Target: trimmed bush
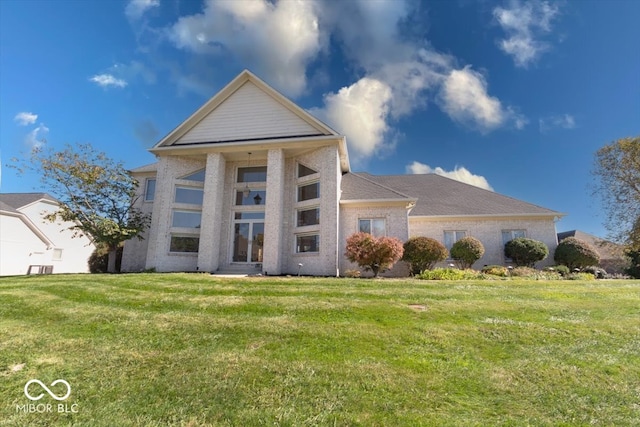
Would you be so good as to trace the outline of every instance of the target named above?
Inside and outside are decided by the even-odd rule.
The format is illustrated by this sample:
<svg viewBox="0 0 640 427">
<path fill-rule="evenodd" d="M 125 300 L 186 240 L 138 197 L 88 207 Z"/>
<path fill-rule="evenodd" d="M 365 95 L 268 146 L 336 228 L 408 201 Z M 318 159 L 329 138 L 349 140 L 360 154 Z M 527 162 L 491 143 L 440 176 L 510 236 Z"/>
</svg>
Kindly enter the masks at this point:
<svg viewBox="0 0 640 427">
<path fill-rule="evenodd" d="M 571 237 L 569 237 L 562 240 L 558 245 L 555 251 L 554 259 L 556 263 L 567 266 L 571 270 L 578 268 L 582 268 L 599 264 L 600 258 L 596 250 L 591 245 L 584 241 Z"/>
<path fill-rule="evenodd" d="M 506 257 L 512 259 L 517 266 L 522 266 L 533 267 L 536 262 L 541 261 L 547 257 L 549 253 L 548 247 L 543 242 L 527 238 L 519 237 L 521 238 L 516 238 L 506 243 L 504 249 L 504 253 Z"/>
<path fill-rule="evenodd" d="M 347 238 L 347 243 L 345 255 L 349 261 L 356 263 L 366 271 L 371 270 L 376 278 L 380 272 L 390 268 L 403 256 L 403 247 L 402 243 L 399 239 L 392 237 L 383 237 L 377 238 L 368 233 L 359 232 L 353 234 Z"/>
<path fill-rule="evenodd" d="M 572 273 L 567 276 L 566 279 L 571 280 L 589 281 L 593 281 L 596 279 L 594 275 L 590 273 L 586 273 L 580 272 L 578 273 Z"/>
<path fill-rule="evenodd" d="M 463 270 L 451 268 L 437 268 L 433 270 L 426 270 L 421 273 L 416 277 L 420 279 L 427 280 L 464 280 L 483 279 L 487 278 L 484 275 L 473 270 Z"/>
<path fill-rule="evenodd" d="M 437 240 L 426 237 L 413 237 L 403 244 L 404 249 L 403 260 L 409 263 L 412 274 L 416 275 L 426 270 L 431 270 L 437 262 L 445 260 L 448 256 L 448 252 L 445 246 Z"/>
<path fill-rule="evenodd" d="M 589 266 L 584 268 L 583 268 L 581 272 L 593 274 L 596 279 L 604 279 L 607 275 L 607 274 L 606 270 L 600 267 L 596 266 Z"/>
<path fill-rule="evenodd" d="M 547 268 L 550 269 L 554 269 L 552 270 L 558 273 L 563 277 L 565 277 L 569 275 L 570 274 L 570 270 L 567 266 L 563 265 L 557 265 L 555 266 Z"/>
<path fill-rule="evenodd" d="M 491 266 L 486 266 L 481 269 L 482 273 L 501 277 L 505 277 L 509 276 L 509 272 L 507 268 L 503 266 L 495 265 L 489 265 Z"/>
<path fill-rule="evenodd" d="M 484 255 L 485 250 L 482 244 L 478 239 L 469 236 L 461 239 L 454 243 L 450 252 L 451 257 L 455 260 L 460 269 L 466 269 L 471 268 L 472 265 Z"/>
</svg>

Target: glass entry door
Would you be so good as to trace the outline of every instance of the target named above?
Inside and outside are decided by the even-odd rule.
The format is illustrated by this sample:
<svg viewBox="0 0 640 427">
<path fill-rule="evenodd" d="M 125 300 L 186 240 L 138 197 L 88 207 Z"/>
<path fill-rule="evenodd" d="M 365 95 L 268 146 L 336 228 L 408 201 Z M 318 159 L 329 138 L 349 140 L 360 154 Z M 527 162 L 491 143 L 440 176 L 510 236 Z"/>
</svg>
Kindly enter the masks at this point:
<svg viewBox="0 0 640 427">
<path fill-rule="evenodd" d="M 234 234 L 233 257 L 233 262 L 250 263 L 262 263 L 263 258 L 264 236 L 264 222 L 251 221 L 234 222 Z"/>
</svg>

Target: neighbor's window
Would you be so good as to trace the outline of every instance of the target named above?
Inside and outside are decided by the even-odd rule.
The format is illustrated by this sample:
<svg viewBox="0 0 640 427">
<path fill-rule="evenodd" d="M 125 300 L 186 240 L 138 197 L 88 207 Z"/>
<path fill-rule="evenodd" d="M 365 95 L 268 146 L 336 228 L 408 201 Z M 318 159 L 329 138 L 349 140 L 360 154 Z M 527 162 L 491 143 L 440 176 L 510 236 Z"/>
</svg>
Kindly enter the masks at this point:
<svg viewBox="0 0 640 427">
<path fill-rule="evenodd" d="M 156 179 L 152 179 L 150 178 L 146 180 L 145 197 L 144 201 L 153 201 L 154 199 L 156 183 Z"/>
<path fill-rule="evenodd" d="M 513 230 L 503 230 L 502 233 L 502 237 L 503 245 L 512 240 L 516 238 L 522 238 L 526 237 L 526 230 L 520 229 L 515 229 Z"/>
<path fill-rule="evenodd" d="M 450 251 L 454 243 L 463 238 L 466 237 L 466 231 L 445 231 L 444 234 L 444 244 L 446 248 Z"/>
<path fill-rule="evenodd" d="M 244 167 L 238 168 L 238 174 L 237 181 L 238 183 L 251 182 L 266 182 L 267 178 L 267 166 L 260 166 L 258 167 Z"/>
<path fill-rule="evenodd" d="M 198 205 L 202 205 L 203 201 L 203 189 L 182 187 L 176 187 L 175 196 L 175 203 L 181 203 Z"/>
<path fill-rule="evenodd" d="M 201 212 L 187 211 L 181 211 L 175 210 L 173 213 L 172 227 L 193 228 L 201 228 Z"/>
<path fill-rule="evenodd" d="M 298 178 L 300 178 L 317 173 L 317 171 L 310 168 L 301 164 L 298 164 Z"/>
<path fill-rule="evenodd" d="M 311 209 L 299 210 L 297 212 L 297 224 L 299 227 L 302 226 L 314 225 L 319 224 L 320 213 L 320 209 L 316 207 Z"/>
<path fill-rule="evenodd" d="M 359 219 L 359 231 L 361 232 L 368 233 L 376 237 L 386 236 L 386 224 L 384 218 L 376 218 L 370 219 Z"/>
<path fill-rule="evenodd" d="M 57 261 L 63 260 L 62 259 L 63 249 L 57 248 L 55 249 L 53 249 L 52 258 L 52 260 Z"/>
<path fill-rule="evenodd" d="M 319 198 L 320 195 L 319 182 L 315 182 L 307 185 L 303 185 L 298 187 L 298 202 Z"/>
<path fill-rule="evenodd" d="M 179 179 L 194 181 L 200 182 L 204 182 L 205 178 L 205 169 L 202 169 L 189 175 L 185 176 Z"/>
<path fill-rule="evenodd" d="M 172 235 L 170 243 L 170 252 L 196 253 L 198 252 L 199 244 L 199 237 L 191 236 L 186 236 Z"/>
<path fill-rule="evenodd" d="M 319 252 L 319 235 L 296 235 L 296 252 L 299 253 L 315 252 Z"/>
</svg>

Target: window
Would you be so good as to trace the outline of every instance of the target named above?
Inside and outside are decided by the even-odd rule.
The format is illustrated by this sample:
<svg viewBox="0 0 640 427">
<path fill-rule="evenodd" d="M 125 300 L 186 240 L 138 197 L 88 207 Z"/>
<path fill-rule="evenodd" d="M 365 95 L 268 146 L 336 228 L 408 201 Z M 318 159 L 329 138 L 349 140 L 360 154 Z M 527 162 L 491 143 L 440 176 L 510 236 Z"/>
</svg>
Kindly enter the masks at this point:
<svg viewBox="0 0 640 427">
<path fill-rule="evenodd" d="M 245 192 L 238 190 L 236 193 L 236 206 L 259 205 L 264 205 L 266 201 L 266 190 L 250 190 L 245 198 Z"/>
<path fill-rule="evenodd" d="M 205 178 L 205 169 L 202 169 L 189 175 L 185 176 L 179 179 L 194 181 L 200 182 L 204 182 Z"/>
<path fill-rule="evenodd" d="M 298 202 L 319 198 L 320 194 L 319 186 L 319 182 L 315 182 L 307 185 L 303 185 L 298 187 Z"/>
<path fill-rule="evenodd" d="M 299 253 L 315 252 L 319 252 L 319 235 L 296 235 L 296 252 Z"/>
<path fill-rule="evenodd" d="M 238 183 L 251 182 L 266 182 L 267 174 L 267 166 L 260 166 L 258 167 L 244 167 L 238 168 L 238 174 L 237 181 Z"/>
<path fill-rule="evenodd" d="M 362 232 L 371 234 L 376 237 L 386 236 L 386 224 L 384 218 L 378 218 L 376 219 L 359 219 L 359 231 Z"/>
<path fill-rule="evenodd" d="M 154 199 L 155 190 L 156 184 L 156 178 L 152 179 L 150 178 L 146 180 L 145 195 L 144 201 L 153 201 Z"/>
<path fill-rule="evenodd" d="M 320 210 L 318 207 L 310 209 L 300 210 L 297 211 L 297 224 L 299 227 L 304 226 L 315 225 L 319 224 Z"/>
<path fill-rule="evenodd" d="M 201 228 L 201 212 L 187 211 L 182 211 L 174 210 L 173 215 L 172 227 L 193 228 Z"/>
<path fill-rule="evenodd" d="M 263 211 L 261 212 L 235 212 L 234 217 L 235 220 L 242 220 L 261 219 L 265 219 L 265 212 Z"/>
<path fill-rule="evenodd" d="M 502 233 L 502 239 L 503 245 L 512 240 L 516 238 L 525 237 L 526 237 L 526 231 L 521 229 L 517 229 L 515 230 L 503 230 Z"/>
<path fill-rule="evenodd" d="M 301 164 L 298 164 L 298 178 L 300 178 L 311 175 L 317 173 L 317 171 L 310 168 Z"/>
<path fill-rule="evenodd" d="M 203 189 L 193 188 L 180 187 L 176 187 L 175 196 L 175 203 L 181 203 L 198 205 L 202 205 L 203 201 Z"/>
<path fill-rule="evenodd" d="M 196 253 L 198 252 L 199 242 L 199 237 L 194 236 L 190 236 L 172 235 L 170 243 L 170 252 Z"/>
<path fill-rule="evenodd" d="M 454 243 L 463 238 L 466 237 L 466 231 L 445 231 L 444 234 L 444 244 L 446 248 L 450 251 Z"/>
<path fill-rule="evenodd" d="M 63 249 L 57 248 L 55 249 L 53 249 L 52 258 L 53 261 L 58 261 L 62 260 Z"/>
</svg>

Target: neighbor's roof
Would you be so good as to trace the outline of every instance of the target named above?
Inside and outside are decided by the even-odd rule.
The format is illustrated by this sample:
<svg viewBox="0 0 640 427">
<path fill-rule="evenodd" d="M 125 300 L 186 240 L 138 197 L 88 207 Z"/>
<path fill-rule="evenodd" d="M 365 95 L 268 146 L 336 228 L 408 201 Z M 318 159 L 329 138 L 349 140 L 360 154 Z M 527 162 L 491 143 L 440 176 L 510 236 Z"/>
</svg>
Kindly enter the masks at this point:
<svg viewBox="0 0 640 427">
<path fill-rule="evenodd" d="M 32 203 L 42 199 L 54 202 L 59 202 L 54 198 L 46 193 L 38 192 L 40 193 L 0 193 L 0 203 L 8 206 L 14 209 L 19 209 Z M 5 208 L 1 204 L 0 207 Z"/>
<path fill-rule="evenodd" d="M 569 237 L 573 237 L 586 242 L 593 246 L 597 251 L 602 259 L 620 258 L 624 257 L 624 246 L 615 243 L 585 232 L 578 230 L 571 230 L 557 233 L 558 241 L 562 240 Z"/>
<path fill-rule="evenodd" d="M 389 190 L 381 191 L 381 194 L 388 194 L 388 191 L 393 191 L 408 198 L 417 199 L 416 206 L 410 211 L 410 216 L 471 216 L 528 215 L 563 216 L 564 214 L 529 203 L 435 174 L 385 175 L 377 176 L 366 173 L 352 173 L 343 176 L 342 199 L 347 201 L 351 198 L 362 199 L 366 198 L 375 199 L 385 198 L 375 193 L 376 188 L 372 186 L 362 189 L 358 187 L 360 181 L 348 175 L 353 175 L 377 184 L 381 187 Z"/>
</svg>

